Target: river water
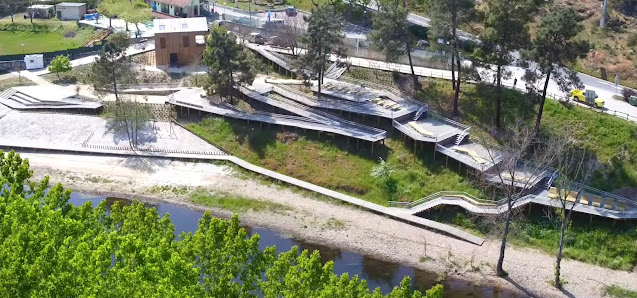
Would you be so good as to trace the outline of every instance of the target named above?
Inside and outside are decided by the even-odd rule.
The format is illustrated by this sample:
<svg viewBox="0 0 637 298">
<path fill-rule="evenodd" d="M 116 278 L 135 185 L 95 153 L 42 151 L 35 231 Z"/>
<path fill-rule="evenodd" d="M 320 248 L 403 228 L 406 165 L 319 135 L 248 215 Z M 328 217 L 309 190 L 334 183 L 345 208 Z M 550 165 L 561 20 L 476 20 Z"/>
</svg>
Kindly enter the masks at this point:
<svg viewBox="0 0 637 298">
<path fill-rule="evenodd" d="M 347 272 L 351 276 L 358 275 L 362 278 L 367 280 L 368 286 L 372 289 L 379 287 L 384 294 L 390 292 L 394 286 L 398 285 L 404 276 L 410 276 L 415 289 L 424 291 L 439 283 L 444 285 L 444 297 L 520 297 L 514 293 L 486 285 L 475 285 L 466 281 L 455 279 L 448 279 L 440 280 L 437 274 L 394 263 L 378 260 L 361 254 L 300 241 L 279 234 L 271 230 L 255 227 L 243 226 L 250 235 L 256 233 L 260 234 L 260 247 L 276 246 L 278 252 L 288 251 L 292 246 L 296 245 L 302 249 L 319 250 L 323 262 L 334 260 L 334 273 L 339 274 Z M 183 207 L 164 203 L 145 203 L 146 207 L 155 207 L 161 217 L 168 212 L 178 234 L 183 231 L 188 232 L 193 232 L 197 230 L 197 224 L 202 215 L 200 212 Z M 75 205 L 80 205 L 89 201 L 95 206 L 105 198 L 109 205 L 116 201 L 130 202 L 129 200 L 90 195 L 79 193 L 72 193 L 70 202 Z"/>
</svg>

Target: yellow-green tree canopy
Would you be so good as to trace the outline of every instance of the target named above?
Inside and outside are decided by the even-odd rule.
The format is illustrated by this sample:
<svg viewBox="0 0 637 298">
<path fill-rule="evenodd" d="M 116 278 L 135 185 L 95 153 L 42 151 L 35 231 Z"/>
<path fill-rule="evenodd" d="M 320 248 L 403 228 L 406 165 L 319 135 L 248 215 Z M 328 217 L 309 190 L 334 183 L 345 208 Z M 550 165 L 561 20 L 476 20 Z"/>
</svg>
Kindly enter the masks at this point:
<svg viewBox="0 0 637 298">
<path fill-rule="evenodd" d="M 339 277 L 333 273 L 333 262 L 321 264 L 319 253 L 298 252 L 296 247 L 278 256 L 274 247 L 259 250 L 259 235 L 248 236 L 235 215 L 230 221 L 214 218 L 207 211 L 199 221 L 196 233 L 182 233 L 177 238 L 169 216 L 159 217 L 155 208 L 147 208 L 136 202 L 129 206 L 113 205 L 108 212 L 104 201 L 95 208 L 89 203 L 76 207 L 69 203 L 71 191 L 58 184 L 49 189 L 48 177 L 37 183 L 29 182 L 32 175 L 28 161 L 13 153 L 0 152 L 0 217 L 0 297 L 68 297 L 85 296 L 128 297 L 329 297 L 383 297 L 378 289 L 370 293 L 365 281 L 344 274 Z M 410 281 L 407 276 L 387 297 L 423 297 L 421 293 L 410 290 Z M 441 297 L 442 287 L 438 286 L 426 292 L 426 297 Z"/>
</svg>

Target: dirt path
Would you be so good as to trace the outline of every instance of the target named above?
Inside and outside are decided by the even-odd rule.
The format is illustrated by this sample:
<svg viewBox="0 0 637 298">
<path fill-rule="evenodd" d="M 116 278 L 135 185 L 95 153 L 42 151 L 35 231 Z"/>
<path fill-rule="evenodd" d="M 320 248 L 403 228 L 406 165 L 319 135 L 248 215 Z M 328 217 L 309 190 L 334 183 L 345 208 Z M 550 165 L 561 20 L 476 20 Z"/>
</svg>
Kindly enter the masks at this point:
<svg viewBox="0 0 637 298">
<path fill-rule="evenodd" d="M 637 291 L 637 273 L 612 270 L 568 259 L 563 262 L 563 276 L 567 283 L 563 293 L 552 288 L 549 282 L 553 278 L 554 256 L 531 249 L 516 247 L 507 248 L 505 267 L 509 274 L 508 280 L 494 277 L 494 266 L 497 259 L 499 244 L 496 240 L 489 240 L 481 247 L 334 202 L 316 198 L 311 194 L 300 194 L 285 188 L 269 185 L 264 185 L 257 181 L 240 177 L 227 166 L 204 163 L 188 163 L 164 160 L 137 158 L 125 158 L 24 153 L 38 177 L 48 174 L 53 182 L 62 182 L 66 187 L 80 191 L 89 192 L 127 194 L 131 196 L 142 196 L 202 210 L 207 208 L 191 204 L 187 197 L 170 191 L 158 193 L 157 186 L 174 186 L 180 189 L 194 190 L 198 186 L 209 190 L 288 205 L 293 210 L 281 212 L 244 212 L 240 218 L 247 224 L 272 229 L 304 241 L 323 244 L 372 256 L 376 258 L 473 281 L 478 284 L 489 284 L 522 292 L 529 296 L 552 297 L 601 297 L 604 285 L 614 284 Z M 427 260 L 422 262 L 425 251 L 425 242 L 427 247 Z M 229 215 L 229 212 L 215 210 L 221 214 Z"/>
</svg>

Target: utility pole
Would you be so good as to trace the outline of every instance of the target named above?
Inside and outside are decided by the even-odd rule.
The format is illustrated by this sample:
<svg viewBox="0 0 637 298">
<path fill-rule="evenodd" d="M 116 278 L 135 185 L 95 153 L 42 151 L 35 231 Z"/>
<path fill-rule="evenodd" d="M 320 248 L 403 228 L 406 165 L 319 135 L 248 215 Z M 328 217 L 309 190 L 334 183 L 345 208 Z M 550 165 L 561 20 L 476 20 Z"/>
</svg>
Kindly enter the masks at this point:
<svg viewBox="0 0 637 298">
<path fill-rule="evenodd" d="M 606 20 L 606 16 L 607 4 L 608 0 L 604 0 L 602 10 L 602 14 L 600 22 L 600 27 L 603 28 L 605 27 Z"/>
</svg>

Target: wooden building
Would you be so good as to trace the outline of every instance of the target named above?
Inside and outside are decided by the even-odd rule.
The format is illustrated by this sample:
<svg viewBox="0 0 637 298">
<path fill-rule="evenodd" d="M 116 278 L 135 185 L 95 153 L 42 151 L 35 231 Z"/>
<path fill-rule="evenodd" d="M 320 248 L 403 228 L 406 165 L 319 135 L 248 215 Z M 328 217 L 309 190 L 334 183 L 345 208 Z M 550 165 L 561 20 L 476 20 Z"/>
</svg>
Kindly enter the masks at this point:
<svg viewBox="0 0 637 298">
<path fill-rule="evenodd" d="M 191 65 L 195 61 L 200 61 L 205 49 L 205 39 L 208 34 L 209 29 L 207 21 L 205 17 L 198 17 L 196 18 L 155 19 L 153 26 L 155 42 L 155 60 L 157 66 L 162 67 L 178 67 Z"/>
</svg>

